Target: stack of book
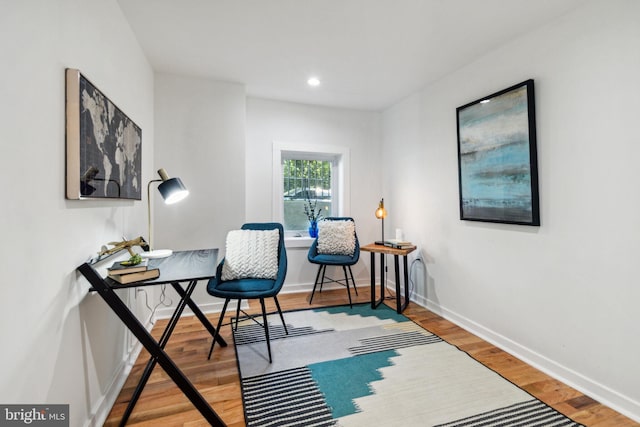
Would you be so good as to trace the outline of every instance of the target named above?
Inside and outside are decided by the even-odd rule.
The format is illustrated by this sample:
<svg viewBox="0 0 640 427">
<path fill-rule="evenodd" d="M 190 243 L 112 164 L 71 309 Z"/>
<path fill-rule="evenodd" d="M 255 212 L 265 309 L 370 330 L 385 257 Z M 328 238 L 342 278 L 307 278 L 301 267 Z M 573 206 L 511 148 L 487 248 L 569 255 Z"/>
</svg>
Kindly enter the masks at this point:
<svg viewBox="0 0 640 427">
<path fill-rule="evenodd" d="M 143 259 L 143 261 L 135 265 L 128 265 L 126 261 L 116 262 L 108 269 L 108 276 L 121 284 L 126 284 L 141 281 L 154 279 L 160 276 L 160 272 L 158 268 L 148 268 L 148 259 Z"/>
<path fill-rule="evenodd" d="M 384 240 L 384 246 L 385 246 L 397 249 L 406 249 L 414 247 L 413 243 L 407 241 L 403 241 L 395 239 Z"/>
</svg>

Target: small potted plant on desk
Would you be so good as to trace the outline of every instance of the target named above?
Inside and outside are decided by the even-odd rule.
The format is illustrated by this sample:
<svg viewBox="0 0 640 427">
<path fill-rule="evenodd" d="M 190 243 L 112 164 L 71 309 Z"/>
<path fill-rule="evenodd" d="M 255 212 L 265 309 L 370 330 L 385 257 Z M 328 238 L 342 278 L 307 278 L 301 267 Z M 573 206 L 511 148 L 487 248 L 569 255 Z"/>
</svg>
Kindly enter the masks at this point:
<svg viewBox="0 0 640 427">
<path fill-rule="evenodd" d="M 304 206 L 304 211 L 309 221 L 309 226 L 308 231 L 310 237 L 315 238 L 318 236 L 318 222 L 322 217 L 322 208 L 317 208 L 317 198 L 312 202 L 309 197 L 306 197 L 306 202 Z"/>
</svg>

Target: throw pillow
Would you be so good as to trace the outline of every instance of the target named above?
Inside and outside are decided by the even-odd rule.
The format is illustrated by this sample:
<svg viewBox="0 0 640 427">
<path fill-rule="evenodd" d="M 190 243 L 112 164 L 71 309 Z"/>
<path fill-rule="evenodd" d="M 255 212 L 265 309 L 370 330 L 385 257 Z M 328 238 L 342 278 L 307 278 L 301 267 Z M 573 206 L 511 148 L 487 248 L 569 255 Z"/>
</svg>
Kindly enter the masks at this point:
<svg viewBox="0 0 640 427">
<path fill-rule="evenodd" d="M 223 281 L 248 278 L 276 279 L 278 271 L 278 254 L 279 230 L 232 230 L 227 235 L 225 260 L 223 265 L 221 278 Z"/>
<path fill-rule="evenodd" d="M 318 223 L 318 242 L 317 249 L 319 254 L 347 255 L 352 256 L 355 250 L 355 222 L 348 220 L 342 220 L 338 221 L 332 220 L 326 220 Z"/>
</svg>

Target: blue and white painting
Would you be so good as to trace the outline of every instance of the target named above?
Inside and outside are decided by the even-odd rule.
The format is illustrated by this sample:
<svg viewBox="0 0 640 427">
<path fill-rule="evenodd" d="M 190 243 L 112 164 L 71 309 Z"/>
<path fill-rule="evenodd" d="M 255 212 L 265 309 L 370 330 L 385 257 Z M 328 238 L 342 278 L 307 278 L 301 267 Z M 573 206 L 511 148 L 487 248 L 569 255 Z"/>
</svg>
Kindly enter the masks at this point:
<svg viewBox="0 0 640 427">
<path fill-rule="evenodd" d="M 533 105 L 529 98 L 533 93 L 533 81 L 530 80 L 500 93 L 458 108 L 458 129 L 461 212 L 461 219 L 534 225 L 539 225 L 536 160 L 535 151 L 535 129 L 530 129 L 530 125 L 535 126 Z"/>
</svg>

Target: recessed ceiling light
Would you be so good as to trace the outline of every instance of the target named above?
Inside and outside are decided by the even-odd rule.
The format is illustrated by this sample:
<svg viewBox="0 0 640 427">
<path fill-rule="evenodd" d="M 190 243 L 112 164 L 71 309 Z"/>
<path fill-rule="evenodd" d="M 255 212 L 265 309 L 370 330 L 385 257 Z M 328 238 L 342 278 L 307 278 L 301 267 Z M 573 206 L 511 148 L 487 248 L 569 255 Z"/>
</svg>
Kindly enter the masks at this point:
<svg viewBox="0 0 640 427">
<path fill-rule="evenodd" d="M 307 81 L 308 85 L 314 87 L 316 87 L 320 85 L 320 80 L 316 77 L 310 77 Z"/>
</svg>

